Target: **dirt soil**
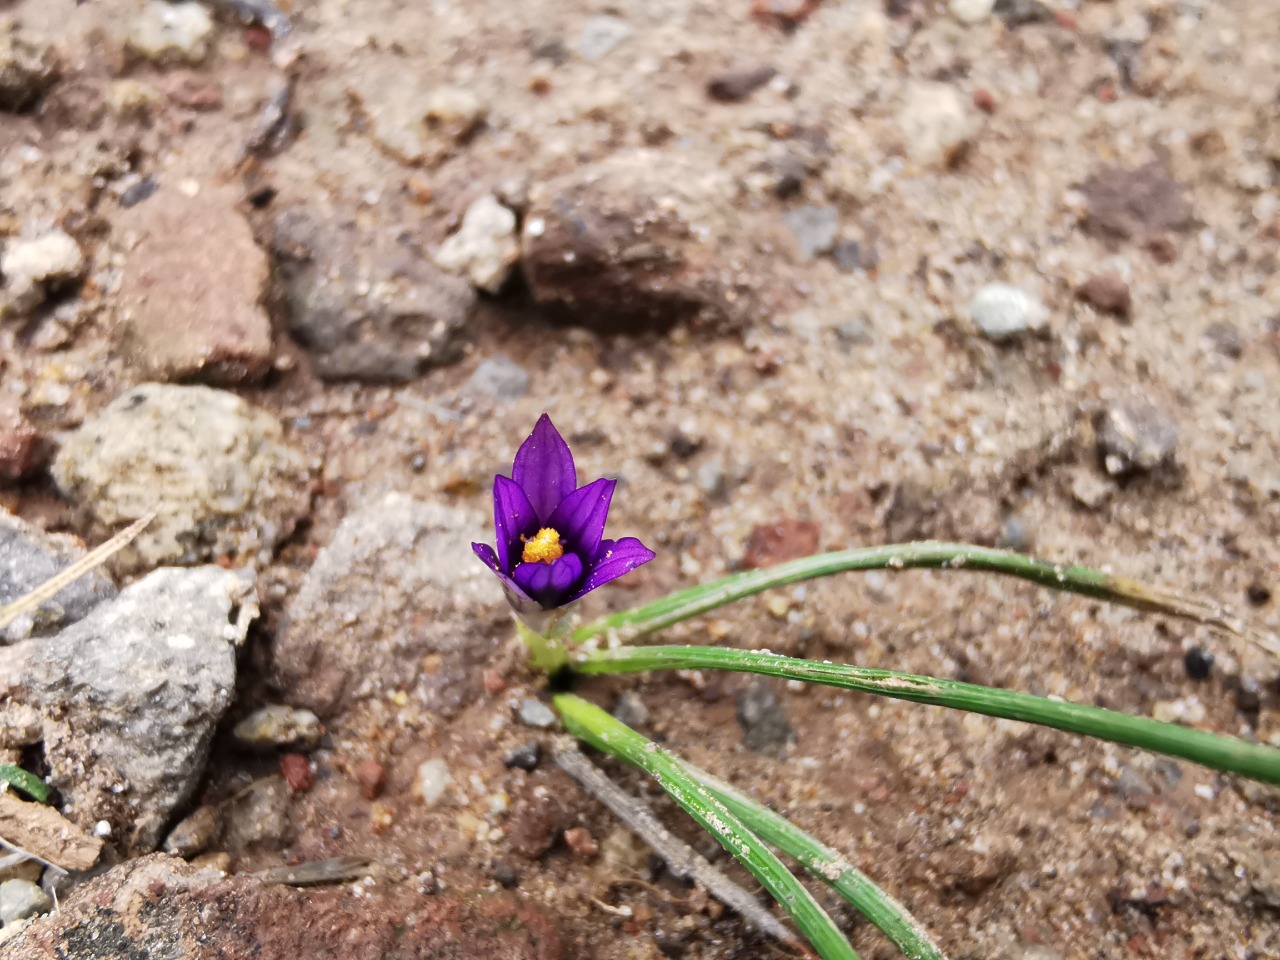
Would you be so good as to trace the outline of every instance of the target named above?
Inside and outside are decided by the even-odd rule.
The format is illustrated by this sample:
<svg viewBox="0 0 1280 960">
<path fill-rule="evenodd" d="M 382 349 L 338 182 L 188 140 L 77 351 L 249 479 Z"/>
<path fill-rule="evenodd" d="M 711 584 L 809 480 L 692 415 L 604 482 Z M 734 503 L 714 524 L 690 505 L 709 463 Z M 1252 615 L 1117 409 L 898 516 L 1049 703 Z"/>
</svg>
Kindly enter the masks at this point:
<svg viewBox="0 0 1280 960">
<path fill-rule="evenodd" d="M 356 251 L 387 240 L 426 259 L 478 197 L 492 193 L 526 219 L 524 272 L 477 304 L 453 350 L 387 383 L 335 378 L 322 349 L 291 336 L 288 291 L 273 288 L 270 369 L 232 363 L 211 378 L 280 418 L 289 441 L 317 464 L 312 513 L 260 567 L 264 616 L 243 659 L 239 692 L 199 798 L 244 818 L 243 791 L 281 763 L 238 750 L 228 728 L 255 707 L 289 698 L 273 686 L 272 648 L 288 600 L 345 515 L 394 491 L 487 513 L 489 482 L 544 410 L 571 440 L 582 477 L 619 476 L 610 530 L 642 537 L 659 558 L 585 604 L 594 613 L 738 569 L 758 528 L 787 521 L 753 542 L 770 557 L 814 538 L 821 549 L 934 537 L 1010 546 L 1211 596 L 1280 631 L 1280 139 L 1280 7 L 1271 2 L 1010 2 L 961 23 L 973 3 L 849 0 L 699 2 L 293 0 L 293 64 L 273 63 L 264 31 L 221 11 L 209 56 L 197 65 L 155 64 L 127 54 L 120 36 L 137 7 L 123 0 L 15 0 L 0 9 L 26 41 L 56 50 L 62 76 L 40 99 L 0 118 L 0 236 L 58 223 L 90 259 L 87 277 L 27 321 L 0 320 L 4 390 L 49 445 L 127 388 L 157 375 L 117 333 L 125 193 L 147 178 L 164 190 L 230 190 L 279 277 L 278 217 L 303 206 L 354 229 Z M 649 712 L 643 730 L 842 849 L 911 909 L 953 959 L 1280 958 L 1280 794 L 1194 767 L 1023 725 L 838 692 L 771 684 L 794 735 L 775 749 L 748 749 L 736 702 L 750 682 L 730 675 L 660 675 L 579 685 L 605 706 L 633 690 Z M 222 845 L 237 873 L 329 856 L 369 855 L 393 878 L 360 889 L 363 898 L 504 893 L 556 917 L 567 956 L 620 960 L 789 956 L 703 895 L 665 876 L 608 813 L 544 759 L 532 773 L 502 764 L 510 749 L 548 734 L 521 726 L 512 707 L 541 683 L 497 651 L 484 688 L 445 714 L 419 709 L 414 680 L 328 715 L 309 791 L 270 790 L 274 828 L 241 830 Z M 670 640 L 731 643 L 1049 694 L 1280 743 L 1280 664 L 1211 631 L 970 573 L 856 575 L 790 588 L 669 632 Z M 687 270 L 660 291 L 626 271 L 551 271 L 526 217 L 573 216 L 557 197 L 635 210 L 665 179 L 695 227 L 637 256 L 684 256 Z M 39 466 L 0 491 L 0 503 L 41 526 L 97 539 Z M 1042 305 L 1044 320 L 999 341 L 979 331 L 968 305 L 988 283 L 1011 283 Z M 465 129 L 380 131 L 407 98 L 444 87 L 470 96 Z M 527 371 L 528 389 L 498 396 L 463 390 L 479 363 L 502 355 Z M 295 135 L 254 153 L 261 110 L 290 74 Z M 1117 451 L 1106 430 L 1136 401 L 1154 457 Z M 706 854 L 716 850 L 636 774 L 605 764 Z M 455 784 L 448 802 L 428 808 L 415 792 L 419 764 L 443 758 Z M 822 893 L 864 958 L 895 955 L 880 935 Z M 561 831 L 581 825 L 604 849 L 592 858 L 567 846 Z M 595 169 L 617 193 L 602 201 L 572 185 Z M 360 788 L 362 760 L 382 767 L 385 789 Z M 1193 648 L 1215 658 L 1206 679 L 1184 659 Z"/>
</svg>

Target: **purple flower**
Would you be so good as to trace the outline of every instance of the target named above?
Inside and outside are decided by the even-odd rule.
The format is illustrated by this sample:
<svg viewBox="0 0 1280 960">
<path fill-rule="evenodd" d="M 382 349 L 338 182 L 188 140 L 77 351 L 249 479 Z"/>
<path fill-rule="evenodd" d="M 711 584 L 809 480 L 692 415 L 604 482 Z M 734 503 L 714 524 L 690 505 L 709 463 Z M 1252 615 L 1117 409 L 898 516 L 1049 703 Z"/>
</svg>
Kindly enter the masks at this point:
<svg viewBox="0 0 1280 960">
<path fill-rule="evenodd" d="M 636 538 L 608 539 L 602 538 L 616 481 L 602 478 L 578 488 L 575 465 L 568 445 L 544 413 L 515 456 L 511 478 L 495 476 L 493 491 L 497 548 L 473 542 L 474 553 L 498 575 L 517 611 L 549 610 L 564 606 L 653 559 L 655 555 Z"/>
</svg>

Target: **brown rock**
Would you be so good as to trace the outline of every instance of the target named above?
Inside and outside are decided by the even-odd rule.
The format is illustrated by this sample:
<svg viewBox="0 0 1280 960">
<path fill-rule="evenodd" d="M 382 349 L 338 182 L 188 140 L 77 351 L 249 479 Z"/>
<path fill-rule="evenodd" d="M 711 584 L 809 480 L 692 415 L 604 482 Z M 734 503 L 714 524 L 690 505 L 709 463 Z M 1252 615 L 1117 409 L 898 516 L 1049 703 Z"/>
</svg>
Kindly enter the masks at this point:
<svg viewBox="0 0 1280 960">
<path fill-rule="evenodd" d="M 810 17 L 816 10 L 821 0 L 755 0 L 752 9 L 752 17 L 762 24 L 786 30 L 791 30 Z"/>
<path fill-rule="evenodd" d="M 528 779 L 529 788 L 526 797 L 517 802 L 511 820 L 510 844 L 515 852 L 530 860 L 536 860 L 548 852 L 573 820 L 573 814 L 565 798 L 572 793 L 567 777 L 556 773 L 545 775 L 536 772 Z"/>
<path fill-rule="evenodd" d="M 357 764 L 354 772 L 355 778 L 360 788 L 361 795 L 367 799 L 373 800 L 380 796 L 386 786 L 386 771 L 383 765 L 372 759 L 366 759 Z"/>
<path fill-rule="evenodd" d="M 564 831 L 564 839 L 568 847 L 580 858 L 584 860 L 591 860 L 599 854 L 599 845 L 589 830 L 583 827 L 575 827 Z"/>
<path fill-rule="evenodd" d="M 51 807 L 41 803 L 23 801 L 9 793 L 0 793 L 0 834 L 9 843 L 64 869 L 80 871 L 87 870 L 95 864 L 103 846 L 103 841 L 82 830 Z"/>
<path fill-rule="evenodd" d="M 1087 233 L 1107 239 L 1145 239 L 1151 235 L 1187 227 L 1191 214 L 1181 184 L 1171 178 L 1164 165 L 1158 161 L 1153 161 L 1132 170 L 1107 166 L 1088 178 L 1082 188 L 1089 207 L 1083 226 Z"/>
<path fill-rule="evenodd" d="M 47 463 L 49 449 L 35 428 L 15 405 L 0 398 L 0 482 L 15 482 Z"/>
<path fill-rule="evenodd" d="M 305 755 L 296 753 L 287 753 L 280 756 L 279 767 L 282 776 L 294 792 L 308 792 L 314 784 L 314 778 L 309 759 Z"/>
<path fill-rule="evenodd" d="M 778 72 L 773 66 L 760 66 L 731 70 L 718 75 L 710 80 L 707 85 L 707 92 L 712 99 L 722 102 L 736 102 L 744 100 L 761 87 L 768 83 Z"/>
<path fill-rule="evenodd" d="M 1106 272 L 1091 276 L 1077 289 L 1076 294 L 1079 299 L 1101 312 L 1111 314 L 1127 321 L 1131 313 L 1132 300 L 1129 286 L 1121 276 L 1113 272 Z"/>
<path fill-rule="evenodd" d="M 1175 465 L 1175 454 L 1179 431 L 1177 422 L 1167 410 L 1142 397 L 1135 396 L 1121 399 L 1111 404 L 1103 414 L 1097 429 L 1099 452 L 1106 470 L 1113 476 L 1152 471 Z"/>
<path fill-rule="evenodd" d="M 199 960 L 252 957 L 256 960 L 337 960 L 394 957 L 406 960 L 560 960 L 567 955 L 554 921 L 544 910 L 503 897 L 464 899 L 445 896 L 421 897 L 413 884 L 370 887 L 358 899 L 342 888 L 298 889 L 245 877 L 224 877 L 169 857 L 153 856 L 130 861 L 75 889 L 56 913 L 34 920 L 5 945 L 5 960 L 51 960 L 73 956 L 77 960 L 116 960 L 146 957 L 179 957 Z"/>
<path fill-rule="evenodd" d="M 815 522 L 785 518 L 775 523 L 757 526 L 752 531 L 748 539 L 742 565 L 748 568 L 762 568 L 815 553 L 818 547 L 820 530 Z"/>
<path fill-rule="evenodd" d="M 743 223 L 734 205 L 732 181 L 719 170 L 694 167 L 688 160 L 647 149 L 621 153 L 532 189 L 522 240 L 524 271 L 534 298 L 586 323 L 636 329 L 693 320 L 703 325 L 740 324 L 758 312 L 757 277 L 766 271 L 750 269 L 750 239 L 764 244 L 764 223 Z"/>
<path fill-rule="evenodd" d="M 256 245 L 247 221 L 235 210 L 236 192 L 204 186 L 194 198 L 174 189 L 161 189 L 145 203 L 121 212 L 118 227 L 135 241 L 124 266 L 120 294 L 121 343 L 149 376 L 165 380 L 196 380 L 225 386 L 259 378 L 271 367 L 272 327 L 262 302 L 269 275 L 267 255 Z"/>
</svg>

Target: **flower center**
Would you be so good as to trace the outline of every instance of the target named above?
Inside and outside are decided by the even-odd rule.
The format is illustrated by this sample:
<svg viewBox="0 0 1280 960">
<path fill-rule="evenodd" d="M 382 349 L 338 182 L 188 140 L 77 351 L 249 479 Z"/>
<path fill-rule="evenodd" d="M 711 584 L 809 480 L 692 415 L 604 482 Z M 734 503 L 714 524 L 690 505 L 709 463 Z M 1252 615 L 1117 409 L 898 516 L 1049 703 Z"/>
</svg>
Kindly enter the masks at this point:
<svg viewBox="0 0 1280 960">
<path fill-rule="evenodd" d="M 564 549 L 560 542 L 560 535 L 558 531 L 550 527 L 540 529 L 534 537 L 525 540 L 521 560 L 526 563 L 541 563 L 550 564 L 562 557 L 564 553 Z"/>
</svg>

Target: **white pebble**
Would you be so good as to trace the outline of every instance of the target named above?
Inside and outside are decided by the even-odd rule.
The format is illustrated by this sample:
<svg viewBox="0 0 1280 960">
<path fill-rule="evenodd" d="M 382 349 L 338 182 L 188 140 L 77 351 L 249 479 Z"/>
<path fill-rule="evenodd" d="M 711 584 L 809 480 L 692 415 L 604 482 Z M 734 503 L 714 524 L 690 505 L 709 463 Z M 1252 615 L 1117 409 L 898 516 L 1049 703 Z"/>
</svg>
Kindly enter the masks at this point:
<svg viewBox="0 0 1280 960">
<path fill-rule="evenodd" d="M 1038 299 L 1016 287 L 999 283 L 986 285 L 969 304 L 969 313 L 974 322 L 986 337 L 995 341 L 1003 341 L 1029 330 L 1038 330 L 1045 326 L 1049 318 L 1048 310 Z"/>
<path fill-rule="evenodd" d="M 441 803 L 454 781 L 445 760 L 436 758 L 426 761 L 417 768 L 417 790 L 425 806 L 432 809 Z"/>
</svg>

